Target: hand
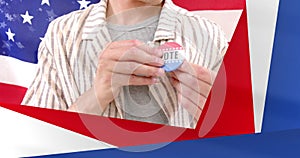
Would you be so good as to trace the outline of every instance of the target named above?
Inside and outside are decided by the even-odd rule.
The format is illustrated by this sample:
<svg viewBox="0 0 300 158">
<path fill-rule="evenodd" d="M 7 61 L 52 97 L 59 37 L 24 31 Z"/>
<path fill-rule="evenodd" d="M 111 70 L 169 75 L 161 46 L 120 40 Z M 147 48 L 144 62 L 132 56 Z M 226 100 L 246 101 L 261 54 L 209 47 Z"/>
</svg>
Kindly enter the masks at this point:
<svg viewBox="0 0 300 158">
<path fill-rule="evenodd" d="M 177 91 L 178 97 L 178 104 L 183 106 L 195 119 L 198 119 L 202 111 L 207 98 L 210 92 L 212 85 L 213 80 L 210 71 L 200 66 L 195 64 L 189 63 L 186 61 L 184 61 L 180 68 L 170 73 L 170 80 L 173 86 Z"/>
<path fill-rule="evenodd" d="M 150 85 L 159 82 L 158 77 L 164 75 L 164 70 L 160 67 L 165 63 L 161 58 L 162 54 L 163 53 L 155 49 L 151 48 L 140 42 L 136 40 L 129 40 L 125 41 L 111 42 L 103 51 L 99 57 L 98 66 L 94 83 L 94 89 L 96 97 L 100 106 L 103 111 L 108 105 L 119 93 L 122 86 L 133 85 Z"/>
</svg>

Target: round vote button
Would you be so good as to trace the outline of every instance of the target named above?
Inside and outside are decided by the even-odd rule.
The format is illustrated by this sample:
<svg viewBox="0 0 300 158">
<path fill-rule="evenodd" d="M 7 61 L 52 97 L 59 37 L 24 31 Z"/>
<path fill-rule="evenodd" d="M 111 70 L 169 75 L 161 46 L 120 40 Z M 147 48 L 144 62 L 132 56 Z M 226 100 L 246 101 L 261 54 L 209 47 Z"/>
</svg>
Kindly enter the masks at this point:
<svg viewBox="0 0 300 158">
<path fill-rule="evenodd" d="M 184 53 L 185 53 L 183 47 L 177 43 L 175 42 L 168 42 L 158 47 L 163 53 L 163 57 L 162 57 L 164 61 L 164 65 L 162 67 L 166 72 L 170 72 L 175 70 L 181 66 L 184 61 L 185 58 Z"/>
</svg>

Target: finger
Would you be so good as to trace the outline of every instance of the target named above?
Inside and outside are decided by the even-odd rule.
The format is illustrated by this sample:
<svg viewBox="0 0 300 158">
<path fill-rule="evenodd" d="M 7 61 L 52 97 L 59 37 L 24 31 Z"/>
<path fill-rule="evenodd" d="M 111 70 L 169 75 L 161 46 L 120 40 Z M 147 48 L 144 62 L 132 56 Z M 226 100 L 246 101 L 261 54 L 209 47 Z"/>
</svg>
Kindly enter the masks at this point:
<svg viewBox="0 0 300 158">
<path fill-rule="evenodd" d="M 160 49 L 151 47 L 145 44 L 141 45 L 138 45 L 137 48 L 144 51 L 150 55 L 151 55 L 161 58 L 163 55 L 163 53 Z"/>
<path fill-rule="evenodd" d="M 140 49 L 136 47 L 133 47 L 125 51 L 122 55 L 118 60 L 121 61 L 129 61 L 138 62 L 138 63 L 150 65 L 160 67 L 164 65 L 164 63 L 163 59 L 158 57 L 154 55 L 152 55 L 148 53 L 144 50 Z"/>
<path fill-rule="evenodd" d="M 190 74 L 180 71 L 176 71 L 169 74 L 172 78 L 177 80 L 185 87 L 187 87 L 199 93 L 204 97 L 208 97 L 209 94 L 212 86 L 206 82 L 203 81 L 195 77 Z"/>
<path fill-rule="evenodd" d="M 195 118 L 198 119 L 203 109 L 202 109 L 196 105 L 188 99 L 181 94 L 182 93 L 177 92 L 178 96 L 178 104 L 180 105 L 187 110 L 187 112 Z"/>
<path fill-rule="evenodd" d="M 145 51 L 145 50 L 138 48 L 137 45 L 130 43 L 129 44 L 125 42 L 125 44 L 121 46 L 117 47 L 112 46 L 107 48 L 104 53 L 99 56 L 99 60 L 103 59 L 107 60 L 120 61 L 131 61 L 138 62 L 138 63 L 150 65 L 160 67 L 164 65 L 164 63 L 163 59 Z M 113 42 L 112 45 L 115 45 Z M 123 42 L 125 41 L 120 41 Z"/>
<path fill-rule="evenodd" d="M 120 87 L 127 86 L 131 85 L 138 86 L 152 85 L 160 82 L 161 81 L 157 78 L 153 77 L 147 77 L 131 75 L 119 74 L 113 73 L 115 74 L 112 74 L 110 83 L 111 85 L 111 90 L 113 94 L 115 97 L 119 94 L 120 90 Z"/>
<path fill-rule="evenodd" d="M 195 104 L 196 105 L 200 106 L 198 107 L 203 107 L 203 106 L 205 102 L 207 97 L 204 96 L 190 88 L 183 84 L 182 84 L 177 80 L 172 78 L 171 80 L 170 80 L 174 88 L 185 97 Z"/>
<path fill-rule="evenodd" d="M 196 64 L 190 63 L 185 60 L 183 63 L 177 70 L 190 74 L 195 77 L 203 81 L 209 83 L 207 84 L 212 84 L 212 80 L 211 75 L 209 70 L 203 67 Z"/>
<path fill-rule="evenodd" d="M 124 47 L 132 47 L 140 45 L 144 44 L 143 43 L 137 40 L 120 40 L 122 41 L 117 41 L 109 43 L 107 47 L 112 49 Z"/>
<path fill-rule="evenodd" d="M 155 77 L 164 76 L 165 74 L 164 69 L 147 65 L 139 64 L 141 63 L 131 62 L 118 62 L 112 67 L 111 72 L 116 73 L 131 75 L 132 74 L 142 76 L 151 77 L 149 76 Z"/>
<path fill-rule="evenodd" d="M 120 74 L 115 73 L 113 74 L 112 75 L 112 82 L 111 80 L 112 85 L 126 86 L 131 85 L 151 85 L 159 82 L 159 79 L 155 77 L 148 77 L 132 75 Z"/>
<path fill-rule="evenodd" d="M 121 57 L 125 55 L 122 55 L 127 53 L 129 49 L 133 48 L 135 45 L 131 44 L 133 45 L 127 44 L 129 45 L 117 46 L 119 47 L 113 46 L 109 46 L 104 49 L 104 52 L 100 53 L 98 60 L 109 60 L 118 61 L 120 58 Z M 110 45 L 116 45 L 112 43 L 111 43 Z"/>
</svg>

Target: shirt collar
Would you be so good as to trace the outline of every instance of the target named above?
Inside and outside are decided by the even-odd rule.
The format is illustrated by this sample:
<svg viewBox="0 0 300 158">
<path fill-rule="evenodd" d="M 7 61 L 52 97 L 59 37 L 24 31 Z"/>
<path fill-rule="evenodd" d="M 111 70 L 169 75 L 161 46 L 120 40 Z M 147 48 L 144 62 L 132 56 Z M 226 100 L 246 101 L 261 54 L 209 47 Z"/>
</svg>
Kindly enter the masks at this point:
<svg viewBox="0 0 300 158">
<path fill-rule="evenodd" d="M 154 35 L 154 42 L 160 41 L 163 40 L 171 40 L 175 38 L 175 34 L 176 20 L 177 13 L 174 9 L 178 7 L 174 4 L 173 4 L 172 0 L 165 0 L 160 16 L 158 24 L 157 29 Z M 106 24 L 106 14 L 107 4 L 108 0 L 102 0 L 98 3 L 90 6 L 85 12 L 89 12 L 85 21 L 83 25 L 82 35 L 82 39 L 92 39 L 101 28 L 101 26 L 107 25 Z"/>
<path fill-rule="evenodd" d="M 101 0 L 99 3 L 89 6 L 86 10 L 88 13 L 86 17 L 86 19 L 83 25 L 82 35 L 82 39 L 93 39 L 93 38 L 100 29 L 101 27 L 102 26 L 106 24 L 106 15 L 107 1 L 109 0 Z"/>
<path fill-rule="evenodd" d="M 174 9 L 174 5 L 175 6 L 171 0 L 165 0 L 160 16 L 158 24 L 157 29 L 154 36 L 154 43 L 155 41 L 166 40 L 173 40 L 175 37 L 176 19 L 177 13 Z"/>
</svg>

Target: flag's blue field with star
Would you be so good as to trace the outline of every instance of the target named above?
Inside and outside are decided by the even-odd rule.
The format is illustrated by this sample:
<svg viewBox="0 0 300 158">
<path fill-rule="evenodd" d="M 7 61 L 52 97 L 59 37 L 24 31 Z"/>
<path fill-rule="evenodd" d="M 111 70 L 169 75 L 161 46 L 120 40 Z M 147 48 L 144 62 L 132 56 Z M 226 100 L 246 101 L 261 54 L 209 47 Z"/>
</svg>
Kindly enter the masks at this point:
<svg viewBox="0 0 300 158">
<path fill-rule="evenodd" d="M 33 63 L 37 63 L 37 52 L 38 46 L 44 35 L 47 29 L 48 24 L 56 18 L 60 16 L 68 13 L 75 10 L 81 9 L 85 9 L 90 4 L 98 2 L 100 0 L 89 0 L 91 1 L 83 0 L 71 0 L 67 1 L 55 0 L 0 0 L 0 55 L 8 56 L 12 57 L 28 62 Z"/>
</svg>

